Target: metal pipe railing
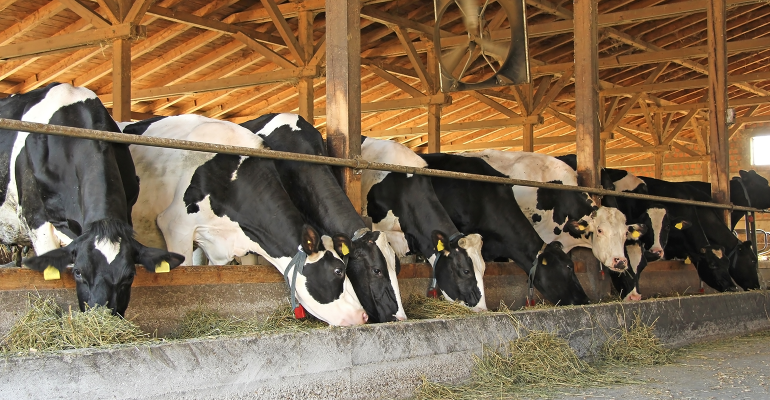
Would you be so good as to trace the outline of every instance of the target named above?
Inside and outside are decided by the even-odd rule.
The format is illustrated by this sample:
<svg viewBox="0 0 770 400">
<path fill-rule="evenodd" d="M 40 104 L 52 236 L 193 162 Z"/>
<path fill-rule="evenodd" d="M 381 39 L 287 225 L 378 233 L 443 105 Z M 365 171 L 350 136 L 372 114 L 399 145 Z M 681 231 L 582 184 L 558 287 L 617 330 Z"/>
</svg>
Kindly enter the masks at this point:
<svg viewBox="0 0 770 400">
<path fill-rule="evenodd" d="M 732 210 L 739 211 L 770 212 L 769 210 L 723 204 L 655 196 L 642 194 L 612 191 L 604 189 L 565 185 L 456 172 L 366 161 L 361 158 L 347 159 L 236 146 L 164 138 L 150 137 L 103 131 L 46 124 L 0 118 L 0 129 L 105 141 L 120 143 L 205 152 L 305 162 L 353 168 L 359 170 L 368 169 L 429 176 L 434 177 L 459 179 L 570 191 L 578 191 L 601 196 L 612 196 Z"/>
</svg>

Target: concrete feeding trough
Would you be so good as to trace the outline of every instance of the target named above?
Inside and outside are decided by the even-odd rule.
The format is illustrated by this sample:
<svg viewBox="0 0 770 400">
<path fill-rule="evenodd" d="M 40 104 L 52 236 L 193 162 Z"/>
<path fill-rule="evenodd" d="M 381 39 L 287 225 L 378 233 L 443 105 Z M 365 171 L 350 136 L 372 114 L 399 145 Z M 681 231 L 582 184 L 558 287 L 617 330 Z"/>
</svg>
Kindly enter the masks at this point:
<svg viewBox="0 0 770 400">
<path fill-rule="evenodd" d="M 555 331 L 567 339 L 580 356 L 589 358 L 598 353 L 610 332 L 629 323 L 637 315 L 647 322 L 656 321 L 656 334 L 667 346 L 681 346 L 689 343 L 770 329 L 767 307 L 770 299 L 765 291 L 648 300 L 634 303 L 609 303 L 596 305 L 520 311 L 512 314 L 485 314 L 462 319 L 413 321 L 346 328 L 332 328 L 300 333 L 255 337 L 207 339 L 108 349 L 90 349 L 5 359 L 0 368 L 0 398 L 27 399 L 47 398 L 178 399 L 247 398 L 357 399 L 402 398 L 411 395 L 425 377 L 434 381 L 459 382 L 470 377 L 474 355 L 481 355 L 482 346 L 496 346 L 518 337 L 521 328 Z"/>
</svg>

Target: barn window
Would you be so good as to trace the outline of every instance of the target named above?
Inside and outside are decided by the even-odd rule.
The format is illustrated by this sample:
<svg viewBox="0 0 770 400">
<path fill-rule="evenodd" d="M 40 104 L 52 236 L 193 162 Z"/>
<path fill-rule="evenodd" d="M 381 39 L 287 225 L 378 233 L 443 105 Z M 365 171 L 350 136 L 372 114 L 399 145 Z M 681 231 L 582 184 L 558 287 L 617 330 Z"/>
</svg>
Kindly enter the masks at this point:
<svg viewBox="0 0 770 400">
<path fill-rule="evenodd" d="M 752 165 L 770 165 L 770 135 L 765 136 L 759 136 L 753 137 L 751 142 L 752 160 Z"/>
</svg>

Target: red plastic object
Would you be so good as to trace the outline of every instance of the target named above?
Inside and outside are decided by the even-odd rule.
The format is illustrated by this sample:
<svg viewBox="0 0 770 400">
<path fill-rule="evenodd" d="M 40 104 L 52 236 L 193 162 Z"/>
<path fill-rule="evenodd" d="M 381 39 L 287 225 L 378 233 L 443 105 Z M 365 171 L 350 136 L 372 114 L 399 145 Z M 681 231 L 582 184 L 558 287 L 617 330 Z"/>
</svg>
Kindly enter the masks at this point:
<svg viewBox="0 0 770 400">
<path fill-rule="evenodd" d="M 295 319 L 301 319 L 306 317 L 306 311 L 302 305 L 298 305 L 294 310 L 294 313 Z"/>
<path fill-rule="evenodd" d="M 600 279 L 603 280 L 605 279 L 605 272 L 603 268 L 601 270 L 601 274 Z"/>
<path fill-rule="evenodd" d="M 750 222 L 754 222 L 754 216 L 750 215 L 748 217 L 748 221 Z"/>
<path fill-rule="evenodd" d="M 431 298 L 438 298 L 438 293 L 436 288 L 430 288 L 427 293 L 427 296 Z"/>
<path fill-rule="evenodd" d="M 700 288 L 699 291 L 699 293 L 705 293 L 705 289 L 704 288 Z"/>
</svg>

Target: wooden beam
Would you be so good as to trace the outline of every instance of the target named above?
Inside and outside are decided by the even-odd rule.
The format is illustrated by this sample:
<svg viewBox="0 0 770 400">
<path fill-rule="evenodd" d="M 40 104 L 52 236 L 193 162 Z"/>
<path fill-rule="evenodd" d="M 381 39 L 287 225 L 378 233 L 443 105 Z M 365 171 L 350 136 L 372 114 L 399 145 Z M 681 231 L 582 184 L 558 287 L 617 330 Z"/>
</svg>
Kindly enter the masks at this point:
<svg viewBox="0 0 770 400">
<path fill-rule="evenodd" d="M 101 8 L 106 14 L 110 22 L 114 25 L 121 23 L 120 12 L 119 7 L 115 0 L 94 0 L 99 4 Z"/>
<path fill-rule="evenodd" d="M 418 56 L 413 43 L 406 30 L 397 25 L 393 25 L 393 29 L 402 45 L 405 49 L 408 57 L 412 66 L 423 85 L 424 89 L 428 92 L 432 92 L 432 86 L 430 81 L 428 78 L 428 74 L 419 56 Z"/>
<path fill-rule="evenodd" d="M 532 114 L 540 114 L 548 106 L 571 81 L 574 76 L 574 68 L 568 69 L 541 100 L 536 104 Z"/>
<path fill-rule="evenodd" d="M 527 123 L 534 124 L 541 124 L 543 121 L 541 116 L 524 117 L 501 119 L 496 119 L 479 121 L 443 124 L 441 129 L 444 133 L 460 131 L 468 131 L 486 129 L 492 129 L 522 126 Z M 402 128 L 383 130 L 368 130 L 363 132 L 364 135 L 375 137 L 388 137 L 418 135 L 423 135 L 428 133 L 427 125 L 419 127 Z"/>
<path fill-rule="evenodd" d="M 81 48 L 98 46 L 104 43 L 120 39 L 131 40 L 140 40 L 146 38 L 146 30 L 144 26 L 129 24 L 122 24 L 99 29 L 85 31 L 25 42 L 12 44 L 0 47 L 0 60 L 7 60 L 20 59 L 71 51 Z"/>
<path fill-rule="evenodd" d="M 162 87 L 136 90 L 132 91 L 132 101 L 138 101 L 148 100 L 183 95 L 189 95 L 206 92 L 255 86 L 293 80 L 297 78 L 308 76 L 318 77 L 320 70 L 316 67 L 306 67 L 302 68 L 284 69 L 271 72 L 249 75 L 238 76 L 227 78 L 193 82 Z M 113 94 L 105 94 L 98 96 L 105 105 L 111 105 L 113 101 Z"/>
<path fill-rule="evenodd" d="M 575 75 L 575 98 L 582 100 L 575 103 L 576 125 L 576 138 L 578 173 L 579 182 L 582 186 L 591 187 L 598 187 L 600 182 L 599 172 L 600 154 L 599 144 L 601 127 L 598 114 L 599 110 L 597 89 L 599 84 L 597 59 L 598 37 L 597 24 L 598 4 L 593 0 L 573 0 L 575 37 L 582 39 L 574 41 Z"/>
<path fill-rule="evenodd" d="M 410 85 L 374 64 L 365 64 L 366 68 L 370 70 L 381 78 L 392 84 L 408 94 L 413 97 L 422 97 L 423 95 L 419 90 L 415 89 Z"/>
<path fill-rule="evenodd" d="M 418 32 L 423 35 L 429 40 L 434 40 L 434 27 L 420 23 L 407 18 L 391 14 L 387 12 L 378 9 L 373 6 L 367 6 L 362 8 L 361 13 L 362 17 L 385 25 L 391 28 L 394 26 L 400 26 L 404 28 Z M 452 34 L 448 32 L 445 32 L 447 36 Z"/>
<path fill-rule="evenodd" d="M 298 62 L 298 64 L 305 65 L 305 61 L 302 57 L 300 46 L 293 32 L 289 26 L 281 12 L 278 8 L 274 0 L 261 0 L 261 2 L 268 13 L 281 36 L 292 54 Z"/>
<path fill-rule="evenodd" d="M 149 8 L 155 0 L 133 0 L 133 4 L 131 6 L 123 19 L 124 22 L 136 23 L 140 23 Z"/>
<path fill-rule="evenodd" d="M 576 127 L 576 121 L 572 119 L 558 110 L 552 107 L 550 107 L 546 110 L 555 117 L 566 124 L 574 128 Z"/>
<path fill-rule="evenodd" d="M 728 140 L 732 140 L 733 137 L 742 129 L 746 122 L 740 121 L 743 118 L 747 118 L 752 116 L 752 115 L 759 107 L 758 105 L 754 105 L 744 112 L 742 116 L 737 118 L 734 125 L 728 129 Z"/>
<path fill-rule="evenodd" d="M 729 146 L 726 119 L 728 75 L 727 57 L 725 32 L 726 28 L 726 10 L 724 0 L 709 0 L 707 11 L 707 27 L 709 50 L 709 76 L 708 80 L 709 88 L 708 96 L 709 110 L 710 166 L 710 180 L 712 188 L 712 197 L 715 202 L 726 204 L 730 202 L 729 191 Z"/>
<path fill-rule="evenodd" d="M 625 137 L 633 141 L 642 146 L 648 146 L 651 144 L 650 143 L 641 138 L 637 136 L 625 129 L 618 126 L 613 130 L 619 133 Z"/>
<path fill-rule="evenodd" d="M 663 173 L 663 162 L 664 158 L 663 153 L 659 152 L 657 152 L 653 154 L 654 163 L 653 167 L 654 171 L 654 177 L 657 179 L 662 179 Z"/>
<path fill-rule="evenodd" d="M 313 57 L 314 44 L 313 25 L 314 14 L 309 11 L 300 11 L 298 14 L 298 37 L 302 52 L 301 54 L 303 62 L 308 63 Z M 312 78 L 303 78 L 298 81 L 298 114 L 312 125 L 314 120 L 314 79 Z"/>
<path fill-rule="evenodd" d="M 617 168 L 641 166 L 655 166 L 655 161 L 654 157 L 646 159 L 616 162 L 608 162 L 607 166 L 611 168 Z M 670 157 L 664 156 L 662 160 L 662 164 L 673 164 L 696 163 L 700 163 L 708 159 L 708 156 L 688 157 Z"/>
<path fill-rule="evenodd" d="M 520 115 L 509 108 L 501 104 L 490 98 L 478 91 L 472 90 L 465 92 L 467 94 L 496 111 L 501 113 L 506 116 L 510 118 L 516 118 L 522 116 Z"/>
<path fill-rule="evenodd" d="M 442 108 L 441 104 L 430 104 L 427 111 L 428 129 L 428 153 L 441 153 L 441 120 Z M 436 56 L 433 43 L 428 40 L 425 39 L 428 50 L 426 56 L 428 77 L 430 80 L 430 90 L 433 95 L 438 95 L 440 84 L 440 69 L 438 57 Z"/>
<path fill-rule="evenodd" d="M 77 14 L 82 18 L 86 20 L 92 25 L 98 28 L 105 28 L 111 26 L 111 23 L 106 20 L 100 15 L 95 12 L 80 0 L 57 0 L 59 1 L 68 8 L 73 11 Z"/>
<path fill-rule="evenodd" d="M 330 157 L 351 158 L 359 157 L 361 153 L 361 101 L 360 18 L 361 0 L 327 0 L 325 20 L 334 22 L 326 25 L 326 45 L 328 54 L 326 67 L 327 145 Z M 351 168 L 342 168 L 340 182 L 348 197 L 356 210 L 360 213 L 362 205 L 360 175 L 355 174 Z"/>
<path fill-rule="evenodd" d="M 447 145 L 443 146 L 443 150 L 447 152 L 452 151 L 467 151 L 500 148 L 518 147 L 523 146 L 524 142 L 523 140 L 508 140 L 504 141 L 477 142 L 453 145 Z M 544 145 L 561 144 L 574 143 L 576 139 L 576 135 L 565 135 L 556 137 L 534 138 L 534 145 Z"/>
<path fill-rule="evenodd" d="M 112 76 L 113 80 L 113 119 L 120 122 L 127 122 L 131 120 L 131 61 L 130 40 L 120 39 L 113 42 L 113 72 Z"/>
<path fill-rule="evenodd" d="M 268 60 L 276 64 L 282 68 L 287 69 L 295 68 L 296 66 L 292 62 L 250 37 L 241 32 L 237 32 L 234 36 L 235 38 L 243 43 L 251 49 L 264 56 Z"/>
<path fill-rule="evenodd" d="M 421 108 L 426 108 L 432 105 L 448 105 L 452 104 L 452 97 L 441 93 L 428 96 L 423 96 L 416 98 L 411 98 L 370 102 L 361 104 L 361 113 L 374 113 L 386 111 Z M 314 116 L 326 116 L 326 108 L 315 108 L 313 112 Z"/>
<path fill-rule="evenodd" d="M 609 123 L 604 126 L 603 130 L 606 132 L 612 132 L 614 129 L 622 120 L 640 98 L 642 93 L 638 93 L 631 97 L 624 106 L 613 118 Z M 645 80 L 645 84 L 652 84 L 660 75 L 664 71 L 668 64 L 669 63 L 661 63 L 655 68 Z M 602 92 L 600 92 L 602 96 L 607 95 Z"/>
<path fill-rule="evenodd" d="M 607 149 L 605 154 L 609 155 L 634 154 L 641 153 L 645 153 L 666 152 L 671 150 L 671 146 L 667 145 L 659 145 L 657 146 L 631 147 L 615 148 Z"/>
<path fill-rule="evenodd" d="M 698 110 L 694 108 L 689 113 L 679 120 L 674 128 L 663 140 L 663 144 L 670 144 L 677 136 L 690 120 L 694 117 Z"/>
</svg>

